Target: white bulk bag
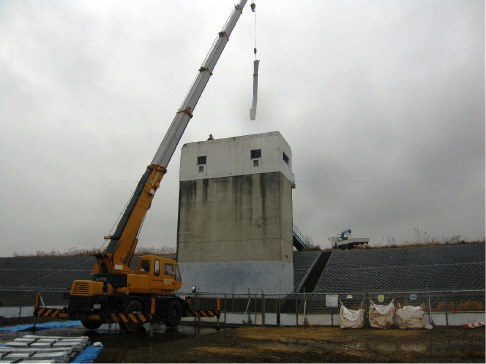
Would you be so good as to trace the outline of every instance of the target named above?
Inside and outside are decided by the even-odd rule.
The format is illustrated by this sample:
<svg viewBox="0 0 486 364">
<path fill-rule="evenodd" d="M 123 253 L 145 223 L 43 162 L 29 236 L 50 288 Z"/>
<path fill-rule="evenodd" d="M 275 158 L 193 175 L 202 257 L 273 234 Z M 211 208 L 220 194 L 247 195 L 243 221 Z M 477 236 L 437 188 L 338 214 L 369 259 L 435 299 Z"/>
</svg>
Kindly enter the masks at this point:
<svg viewBox="0 0 486 364">
<path fill-rule="evenodd" d="M 371 300 L 369 311 L 369 321 L 371 327 L 380 328 L 388 328 L 393 326 L 395 313 L 395 307 L 392 300 L 388 306 L 381 305 L 377 305 Z"/>
<path fill-rule="evenodd" d="M 359 310 L 353 310 L 347 309 L 341 302 L 340 311 L 340 325 L 341 329 L 352 328 L 362 328 L 364 321 L 364 310 L 360 308 Z"/>
<path fill-rule="evenodd" d="M 399 328 L 424 328 L 425 324 L 424 316 L 425 312 L 423 310 L 420 306 L 405 306 L 402 308 L 397 308 L 396 314 L 397 324 Z"/>
</svg>

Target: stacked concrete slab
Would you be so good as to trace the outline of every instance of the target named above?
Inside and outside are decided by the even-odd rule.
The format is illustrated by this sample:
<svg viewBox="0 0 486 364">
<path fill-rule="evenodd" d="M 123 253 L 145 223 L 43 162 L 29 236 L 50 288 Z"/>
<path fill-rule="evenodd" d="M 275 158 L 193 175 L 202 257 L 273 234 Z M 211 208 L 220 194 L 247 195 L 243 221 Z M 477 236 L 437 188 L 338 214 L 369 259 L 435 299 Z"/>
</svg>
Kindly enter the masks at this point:
<svg viewBox="0 0 486 364">
<path fill-rule="evenodd" d="M 204 292 L 238 293 L 256 292 L 275 293 L 289 293 L 293 291 L 292 198 L 293 179 L 290 148 L 279 132 L 205 141 L 183 145 L 181 156 L 178 237 L 177 257 L 184 282 L 183 290 L 188 290 L 193 286 Z"/>
</svg>

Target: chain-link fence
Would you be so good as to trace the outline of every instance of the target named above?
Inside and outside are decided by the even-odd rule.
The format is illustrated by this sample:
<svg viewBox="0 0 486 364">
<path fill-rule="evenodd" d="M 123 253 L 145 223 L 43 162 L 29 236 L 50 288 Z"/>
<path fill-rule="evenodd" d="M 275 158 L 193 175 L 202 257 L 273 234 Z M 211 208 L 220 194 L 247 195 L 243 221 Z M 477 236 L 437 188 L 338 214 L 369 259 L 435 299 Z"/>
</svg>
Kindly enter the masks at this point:
<svg viewBox="0 0 486 364">
<path fill-rule="evenodd" d="M 195 308 L 204 308 L 214 303 L 214 298 L 219 298 L 221 310 L 221 322 L 227 324 L 287 325 L 297 326 L 310 324 L 317 325 L 339 325 L 339 309 L 341 304 L 349 309 L 356 310 L 360 308 L 364 309 L 366 318 L 371 303 L 386 305 L 393 301 L 397 308 L 405 306 L 420 306 L 425 313 L 427 322 L 443 326 L 455 326 L 474 321 L 484 321 L 485 305 L 485 290 L 462 290 L 457 291 L 383 292 L 322 293 L 296 293 L 289 295 L 269 295 L 264 293 L 234 294 L 223 294 L 197 293 L 197 298 L 194 302 Z"/>
<path fill-rule="evenodd" d="M 309 324 L 316 325 L 339 325 L 339 308 L 341 304 L 349 309 L 356 310 L 360 308 L 364 309 L 366 318 L 371 303 L 386 305 L 393 301 L 396 307 L 401 306 L 420 306 L 425 313 L 427 321 L 442 326 L 454 326 L 461 325 L 467 322 L 484 321 L 485 305 L 485 290 L 431 291 L 397 292 L 360 292 L 338 293 L 296 293 L 288 295 L 277 295 L 261 293 L 229 294 L 199 292 L 186 294 L 192 297 L 192 308 L 196 310 L 217 309 L 216 299 L 219 299 L 220 316 L 219 320 L 221 324 L 287 325 L 296 326 Z M 7 317 L 18 317 L 31 315 L 37 291 L 32 289 L 2 289 L 0 291 L 0 316 Z M 62 297 L 66 290 L 52 289 L 41 292 L 45 305 L 62 307 L 67 304 L 67 300 Z"/>
</svg>

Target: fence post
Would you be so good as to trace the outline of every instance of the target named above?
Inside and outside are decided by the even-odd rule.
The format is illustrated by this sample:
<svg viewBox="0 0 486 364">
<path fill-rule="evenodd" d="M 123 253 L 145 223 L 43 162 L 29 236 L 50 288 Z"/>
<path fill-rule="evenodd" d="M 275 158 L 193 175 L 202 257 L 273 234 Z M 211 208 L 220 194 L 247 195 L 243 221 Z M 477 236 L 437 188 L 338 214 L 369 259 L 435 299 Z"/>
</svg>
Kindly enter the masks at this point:
<svg viewBox="0 0 486 364">
<path fill-rule="evenodd" d="M 432 321 L 431 310 L 431 304 L 430 293 L 427 291 L 428 302 L 429 324 L 432 325 L 433 319 Z"/>
<path fill-rule="evenodd" d="M 257 322 L 257 295 L 255 292 L 254 305 L 254 323 L 256 326 Z"/>
<path fill-rule="evenodd" d="M 365 294 L 365 299 L 364 310 L 365 308 L 364 318 L 365 320 L 364 327 L 370 327 L 369 320 L 369 296 L 367 291 Z"/>
<path fill-rule="evenodd" d="M 265 326 L 265 296 L 263 292 L 263 289 L 262 292 L 262 300 L 261 298 L 262 302 L 262 326 Z"/>
<path fill-rule="evenodd" d="M 251 301 L 250 288 L 248 288 L 248 301 L 245 314 L 247 315 L 247 319 L 248 323 L 251 323 L 252 321 L 251 322 L 250 305 Z"/>
<path fill-rule="evenodd" d="M 227 316 L 227 295 L 225 292 L 224 297 L 224 325 L 226 329 L 227 320 L 226 322 Z"/>
<path fill-rule="evenodd" d="M 277 319 L 276 317 L 277 321 L 277 326 L 280 326 L 280 300 L 277 295 L 276 299 L 276 303 Z"/>
<path fill-rule="evenodd" d="M 308 326 L 308 321 L 306 315 L 306 311 L 307 301 L 305 293 L 305 286 L 303 291 L 304 295 L 304 299 L 303 316 L 303 326 L 306 327 Z"/>
<path fill-rule="evenodd" d="M 295 299 L 295 305 L 296 321 L 296 327 L 300 326 L 299 325 L 298 320 L 298 297 L 296 294 Z"/>
<path fill-rule="evenodd" d="M 194 293 L 195 293 L 195 302 L 196 310 L 199 310 L 198 300 L 197 287 L 196 288 L 196 289 Z M 197 322 L 197 318 L 198 317 L 194 316 L 194 327 L 195 331 L 197 326 L 198 326 Z"/>
<path fill-rule="evenodd" d="M 445 293 L 444 297 L 445 303 L 445 313 L 446 323 L 446 327 L 450 326 L 449 325 L 448 318 L 448 307 L 447 296 Z"/>
</svg>

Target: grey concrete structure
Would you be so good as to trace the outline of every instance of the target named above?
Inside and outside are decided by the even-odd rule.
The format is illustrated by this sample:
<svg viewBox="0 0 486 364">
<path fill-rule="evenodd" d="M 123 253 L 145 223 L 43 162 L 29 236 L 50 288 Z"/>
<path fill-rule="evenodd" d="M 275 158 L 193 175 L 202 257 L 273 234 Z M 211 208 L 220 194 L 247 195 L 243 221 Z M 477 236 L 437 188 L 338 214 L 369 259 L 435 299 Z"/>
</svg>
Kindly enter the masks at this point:
<svg viewBox="0 0 486 364">
<path fill-rule="evenodd" d="M 264 292 L 271 293 L 289 293 L 293 291 L 292 199 L 291 149 L 278 132 L 186 144 L 182 149 L 181 162 L 177 259 L 183 276 L 183 291 L 196 285 L 200 291 L 228 293 Z"/>
</svg>

